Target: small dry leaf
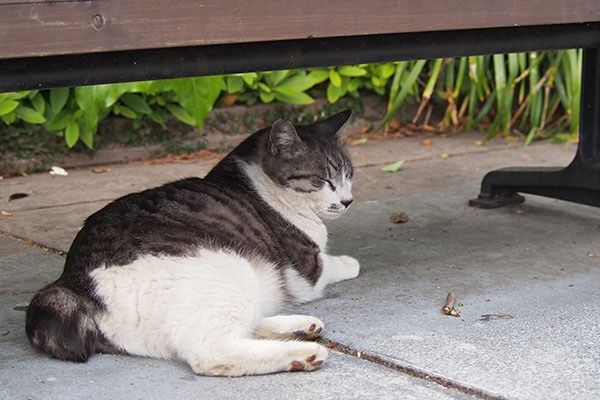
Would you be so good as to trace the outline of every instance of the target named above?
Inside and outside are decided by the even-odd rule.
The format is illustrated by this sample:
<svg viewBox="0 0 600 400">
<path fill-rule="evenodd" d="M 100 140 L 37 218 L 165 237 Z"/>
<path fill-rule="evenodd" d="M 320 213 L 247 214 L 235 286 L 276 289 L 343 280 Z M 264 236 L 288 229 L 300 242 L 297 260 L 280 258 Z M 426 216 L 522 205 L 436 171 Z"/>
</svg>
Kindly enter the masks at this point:
<svg viewBox="0 0 600 400">
<path fill-rule="evenodd" d="M 396 129 L 396 130 L 400 128 L 400 124 L 398 120 L 396 118 L 392 118 L 389 123 L 389 127 L 392 129 Z"/>
<path fill-rule="evenodd" d="M 236 102 L 240 95 L 240 93 L 232 93 L 223 97 L 220 101 L 222 105 L 226 106 L 230 106 L 234 104 Z"/>
<path fill-rule="evenodd" d="M 361 135 L 363 135 L 369 132 L 370 130 L 370 128 L 366 126 L 362 128 L 361 131 Z"/>
<path fill-rule="evenodd" d="M 368 140 L 367 138 L 360 138 L 362 139 L 355 140 L 350 143 L 352 145 L 360 145 L 365 144 L 369 141 Z"/>
<path fill-rule="evenodd" d="M 405 223 L 409 221 L 409 218 L 406 213 L 402 212 L 396 212 L 390 216 L 391 221 L 395 223 Z"/>
<path fill-rule="evenodd" d="M 450 155 L 446 153 L 443 153 L 441 156 L 442 159 L 446 159 L 450 158 Z"/>
<path fill-rule="evenodd" d="M 5 217 L 10 217 L 14 215 L 15 214 L 5 211 L 1 211 L 1 215 Z"/>
<path fill-rule="evenodd" d="M 430 139 L 426 139 L 422 141 L 421 144 L 425 146 L 429 146 L 433 145 L 433 141 Z"/>
<path fill-rule="evenodd" d="M 104 173 L 112 171 L 108 168 L 96 167 L 98 168 L 93 168 L 92 171 L 94 173 Z"/>
</svg>

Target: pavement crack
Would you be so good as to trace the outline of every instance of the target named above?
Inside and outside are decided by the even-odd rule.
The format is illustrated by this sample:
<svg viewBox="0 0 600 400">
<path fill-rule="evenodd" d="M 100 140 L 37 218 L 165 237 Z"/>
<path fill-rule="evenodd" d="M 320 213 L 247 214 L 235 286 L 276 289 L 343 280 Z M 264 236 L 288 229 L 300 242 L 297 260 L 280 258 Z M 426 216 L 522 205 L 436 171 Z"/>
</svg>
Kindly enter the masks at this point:
<svg viewBox="0 0 600 400">
<path fill-rule="evenodd" d="M 321 337 L 317 339 L 317 342 L 332 350 L 380 365 L 406 374 L 426 381 L 435 383 L 449 389 L 451 389 L 487 400 L 508 400 L 508 398 L 452 379 L 430 372 L 416 366 L 406 363 L 402 363 L 384 356 L 369 351 L 359 350 L 355 348 L 336 341 Z"/>
<path fill-rule="evenodd" d="M 90 204 L 102 202 L 110 202 L 115 200 L 115 198 L 106 198 L 108 199 L 103 199 L 84 201 L 52 205 L 27 208 L 16 210 L 16 212 L 32 211 L 36 211 L 40 210 L 57 208 L 77 205 L 86 204 Z"/>
<path fill-rule="evenodd" d="M 62 250 L 44 245 L 22 237 L 13 234 L 9 232 L 4 231 L 0 231 L 0 234 L 10 238 L 24 243 L 31 246 L 42 250 L 51 253 L 66 257 L 67 253 Z"/>
<path fill-rule="evenodd" d="M 494 152 L 506 150 L 506 148 L 484 148 L 486 149 L 466 151 L 454 153 L 446 153 L 420 157 L 405 159 L 404 162 L 409 163 L 413 162 L 428 161 L 436 160 L 441 158 L 442 159 L 454 158 L 472 155 L 478 155 L 490 152 Z M 360 164 L 354 166 L 355 169 L 375 167 L 388 164 L 389 160 L 388 161 L 374 162 L 369 162 L 366 164 Z"/>
</svg>

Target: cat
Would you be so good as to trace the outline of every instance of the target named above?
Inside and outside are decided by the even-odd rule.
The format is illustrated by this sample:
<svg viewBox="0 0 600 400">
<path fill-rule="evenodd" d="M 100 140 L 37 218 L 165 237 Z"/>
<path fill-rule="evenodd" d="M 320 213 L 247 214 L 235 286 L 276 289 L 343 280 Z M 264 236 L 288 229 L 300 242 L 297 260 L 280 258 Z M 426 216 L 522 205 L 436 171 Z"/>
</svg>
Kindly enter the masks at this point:
<svg viewBox="0 0 600 400">
<path fill-rule="evenodd" d="M 33 346 L 55 358 L 84 363 L 92 353 L 120 353 L 186 361 L 195 373 L 205 375 L 236 376 L 316 369 L 328 358 L 326 348 L 313 341 L 325 327 L 321 320 L 308 315 L 278 315 L 291 304 L 306 302 L 322 297 L 325 285 L 359 276 L 359 261 L 349 256 L 333 256 L 326 253 L 327 233 L 323 220 L 337 218 L 347 210 L 353 200 L 351 189 L 353 170 L 350 158 L 340 139 L 340 133 L 352 113 L 348 110 L 324 120 L 300 127 L 280 118 L 270 127 L 252 134 L 210 171 L 204 179 L 189 178 L 119 198 L 89 217 L 71 245 L 62 275 L 35 295 L 27 309 L 26 333 Z"/>
</svg>

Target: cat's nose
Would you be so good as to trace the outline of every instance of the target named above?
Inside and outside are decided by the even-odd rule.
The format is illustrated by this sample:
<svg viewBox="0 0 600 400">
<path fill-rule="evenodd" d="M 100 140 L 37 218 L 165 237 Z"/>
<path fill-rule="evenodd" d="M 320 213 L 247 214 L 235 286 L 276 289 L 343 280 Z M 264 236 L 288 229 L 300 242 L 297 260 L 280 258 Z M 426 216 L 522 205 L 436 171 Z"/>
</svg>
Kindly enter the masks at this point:
<svg viewBox="0 0 600 400">
<path fill-rule="evenodd" d="M 353 201 L 353 199 L 348 199 L 350 200 L 341 200 L 341 202 L 347 209 L 349 206 Z"/>
</svg>

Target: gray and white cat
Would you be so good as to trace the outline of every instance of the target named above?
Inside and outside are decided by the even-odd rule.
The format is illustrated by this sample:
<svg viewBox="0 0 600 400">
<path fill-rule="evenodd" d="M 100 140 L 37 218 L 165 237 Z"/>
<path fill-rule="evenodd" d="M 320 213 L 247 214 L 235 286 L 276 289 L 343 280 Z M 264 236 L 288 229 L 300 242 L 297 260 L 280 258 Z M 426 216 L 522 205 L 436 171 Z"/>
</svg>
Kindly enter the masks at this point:
<svg viewBox="0 0 600 400">
<path fill-rule="evenodd" d="M 197 374 L 233 376 L 316 369 L 327 357 L 327 350 L 316 342 L 297 340 L 315 338 L 325 326 L 318 318 L 302 315 L 278 315 L 290 304 L 311 301 L 321 296 L 327 284 L 356 277 L 359 272 L 359 262 L 348 256 L 333 256 L 326 253 L 327 233 L 323 220 L 335 218 L 344 213 L 352 201 L 351 191 L 353 171 L 350 159 L 338 136 L 351 113 L 347 110 L 323 121 L 304 126 L 294 126 L 289 121 L 279 120 L 270 128 L 255 132 L 225 158 L 203 179 L 189 178 L 120 198 L 89 217 L 70 248 L 63 272 L 59 279 L 38 292 L 27 309 L 26 332 L 33 346 L 59 359 L 83 362 L 95 351 L 185 360 Z"/>
</svg>

